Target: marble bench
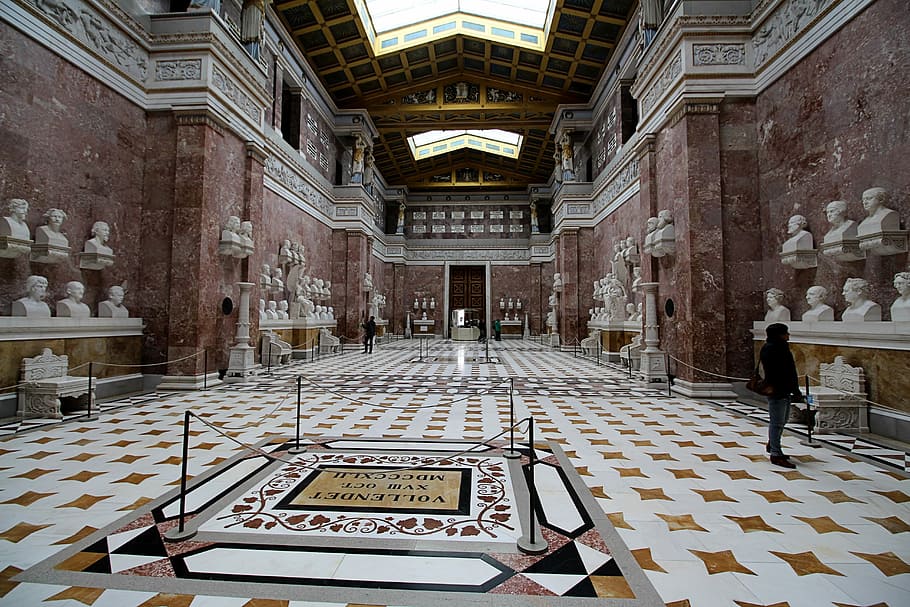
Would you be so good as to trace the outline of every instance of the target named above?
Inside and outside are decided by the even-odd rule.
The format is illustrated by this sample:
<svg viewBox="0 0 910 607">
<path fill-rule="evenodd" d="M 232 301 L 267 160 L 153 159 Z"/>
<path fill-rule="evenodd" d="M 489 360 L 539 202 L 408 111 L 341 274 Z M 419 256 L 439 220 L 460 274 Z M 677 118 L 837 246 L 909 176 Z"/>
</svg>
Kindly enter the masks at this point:
<svg viewBox="0 0 910 607">
<path fill-rule="evenodd" d="M 291 360 L 292 354 L 292 348 L 290 344 L 280 339 L 276 333 L 267 330 L 261 332 L 261 364 L 266 365 L 276 366 L 287 363 Z"/>
<path fill-rule="evenodd" d="M 829 433 L 837 431 L 869 432 L 868 411 L 864 373 L 862 367 L 854 367 L 846 363 L 842 356 L 836 356 L 833 363 L 820 363 L 820 386 L 810 387 L 809 392 L 812 398 L 812 407 L 815 412 L 814 432 L 819 433 Z M 801 403 L 792 406 L 800 412 L 796 415 L 803 415 L 807 404 Z"/>
<path fill-rule="evenodd" d="M 94 399 L 94 390 L 89 394 L 89 376 L 68 376 L 68 355 L 57 356 L 47 347 L 40 355 L 29 358 L 23 358 L 21 362 L 21 374 L 22 384 L 19 389 L 18 402 L 18 414 L 24 418 L 34 418 L 38 417 L 59 419 L 63 418 L 60 398 L 77 399 L 78 408 L 87 408 L 89 401 Z"/>
<path fill-rule="evenodd" d="M 330 331 L 324 327 L 320 329 L 319 336 L 319 343 L 320 353 L 337 353 L 340 348 L 340 339 L 332 335 Z"/>
</svg>

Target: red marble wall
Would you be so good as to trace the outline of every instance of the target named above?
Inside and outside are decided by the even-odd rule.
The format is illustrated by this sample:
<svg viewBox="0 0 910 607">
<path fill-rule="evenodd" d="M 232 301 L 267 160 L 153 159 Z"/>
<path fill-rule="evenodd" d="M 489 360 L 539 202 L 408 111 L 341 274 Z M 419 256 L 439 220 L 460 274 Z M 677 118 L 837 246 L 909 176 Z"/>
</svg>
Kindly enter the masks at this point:
<svg viewBox="0 0 910 607">
<path fill-rule="evenodd" d="M 520 320 L 524 321 L 524 315 L 527 311 L 530 315 L 529 307 L 536 298 L 536 294 L 532 292 L 530 275 L 531 269 L 529 265 L 514 265 L 491 265 L 491 291 L 490 296 L 492 316 L 491 320 L 502 320 L 507 312 L 510 320 L 517 311 Z M 513 300 L 513 307 L 516 299 L 520 299 L 523 308 L 519 311 L 514 308 L 510 311 L 507 306 L 510 296 Z M 501 298 L 505 298 L 506 308 L 500 311 L 499 303 Z"/>
<path fill-rule="evenodd" d="M 53 310 L 55 301 L 63 298 L 66 281 L 77 280 L 86 285 L 85 301 L 95 313 L 98 302 L 105 299 L 107 286 L 127 283 L 126 306 L 136 311 L 140 306 L 140 237 L 144 233 L 140 213 L 143 203 L 142 181 L 146 155 L 146 113 L 96 80 L 20 34 L 5 23 L 0 23 L 0 48 L 4 48 L 0 71 L 0 127 L 0 197 L 4 213 L 8 198 L 24 198 L 31 204 L 27 220 L 33 237 L 37 227 L 44 224 L 43 213 L 51 207 L 62 208 L 69 216 L 63 227 L 73 253 L 67 262 L 55 265 L 30 263 L 26 256 L 0 260 L 0 314 L 9 315 L 11 302 L 23 296 L 24 281 L 30 273 L 45 276 L 50 281 L 47 301 Z M 101 271 L 80 270 L 76 255 L 91 236 L 92 223 L 102 220 L 112 227 L 109 244 L 117 257 L 114 266 Z"/>
<path fill-rule="evenodd" d="M 445 267 L 441 265 L 419 265 L 407 266 L 405 270 L 407 277 L 404 289 L 404 299 L 411 306 L 412 317 L 419 318 L 423 311 L 413 314 L 413 301 L 417 292 L 426 293 L 426 297 L 429 303 L 430 298 L 435 297 L 437 305 L 435 312 L 427 310 L 427 317 L 436 321 L 435 332 L 441 336 L 445 322 L 444 313 L 446 307 L 444 298 L 445 288 Z"/>
<path fill-rule="evenodd" d="M 781 264 L 777 253 L 786 237 L 786 221 L 793 214 L 805 215 L 817 246 L 828 230 L 823 208 L 830 200 L 847 200 L 849 219 L 863 220 L 861 193 L 872 186 L 886 187 L 891 193 L 891 207 L 900 211 L 903 229 L 910 225 L 910 172 L 906 171 L 910 150 L 910 130 L 907 123 L 910 107 L 907 85 L 910 80 L 910 47 L 881 32 L 907 31 L 910 26 L 906 3 L 902 0 L 882 0 L 874 3 L 758 97 L 756 105 L 761 218 L 765 256 L 765 288 L 773 286 L 785 291 L 794 318 L 799 318 L 808 306 L 802 301 L 807 287 L 818 283 L 833 292 L 828 301 L 839 317 L 846 305 L 840 294 L 845 277 L 861 277 L 871 282 L 874 300 L 882 304 L 885 320 L 890 318 L 888 308 L 897 295 L 891 285 L 893 274 L 908 269 L 907 253 L 893 256 L 869 256 L 862 262 L 836 263 L 820 255 L 818 269 L 795 270 Z"/>
</svg>

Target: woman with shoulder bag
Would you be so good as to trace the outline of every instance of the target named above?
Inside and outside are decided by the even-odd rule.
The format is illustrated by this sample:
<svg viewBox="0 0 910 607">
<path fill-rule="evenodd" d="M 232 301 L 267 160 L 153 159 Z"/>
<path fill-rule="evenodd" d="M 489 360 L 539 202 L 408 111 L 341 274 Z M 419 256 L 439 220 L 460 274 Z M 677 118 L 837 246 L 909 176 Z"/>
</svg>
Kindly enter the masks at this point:
<svg viewBox="0 0 910 607">
<path fill-rule="evenodd" d="M 770 417 L 768 450 L 772 464 L 791 469 L 796 467 L 782 451 L 781 438 L 789 416 L 791 402 L 805 402 L 799 387 L 799 381 L 794 359 L 789 347 L 789 327 L 781 323 L 772 323 L 766 327 L 767 340 L 760 352 L 760 361 L 765 373 L 765 382 L 773 388 L 771 394 L 767 396 Z"/>
</svg>

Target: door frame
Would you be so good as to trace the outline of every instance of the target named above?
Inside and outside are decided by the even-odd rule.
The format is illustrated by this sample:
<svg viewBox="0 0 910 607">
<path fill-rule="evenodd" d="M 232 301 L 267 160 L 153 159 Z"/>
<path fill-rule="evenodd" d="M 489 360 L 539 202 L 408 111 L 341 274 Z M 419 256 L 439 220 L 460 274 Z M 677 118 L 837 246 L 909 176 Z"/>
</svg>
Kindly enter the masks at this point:
<svg viewBox="0 0 910 607">
<path fill-rule="evenodd" d="M 443 338 L 449 338 L 450 334 L 449 319 L 450 321 L 450 271 L 452 267 L 460 266 L 469 267 L 474 267 L 483 266 L 485 275 L 485 285 L 484 304 L 486 333 L 489 337 L 491 329 L 491 323 L 490 319 L 492 313 L 490 296 L 491 282 L 491 261 L 485 261 L 480 263 L 463 261 L 459 262 L 452 262 L 446 261 L 444 264 L 444 283 L 443 306 Z"/>
</svg>

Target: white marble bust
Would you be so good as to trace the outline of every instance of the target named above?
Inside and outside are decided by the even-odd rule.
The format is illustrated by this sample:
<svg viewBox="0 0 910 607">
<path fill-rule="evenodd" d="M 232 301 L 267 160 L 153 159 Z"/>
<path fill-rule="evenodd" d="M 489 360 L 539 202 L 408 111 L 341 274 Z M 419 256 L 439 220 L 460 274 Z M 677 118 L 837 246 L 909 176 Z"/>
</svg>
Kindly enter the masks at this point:
<svg viewBox="0 0 910 607">
<path fill-rule="evenodd" d="M 266 311 L 266 318 L 270 320 L 278 319 L 277 301 L 272 300 L 268 302 L 268 307 Z"/>
<path fill-rule="evenodd" d="M 330 305 L 327 309 L 327 317 L 330 321 L 335 319 L 334 314 L 334 308 Z"/>
<path fill-rule="evenodd" d="M 33 275 L 28 277 L 25 283 L 26 296 L 13 302 L 12 305 L 12 316 L 19 316 L 41 318 L 47 318 L 51 316 L 50 307 L 44 301 L 47 293 L 48 283 L 47 278 L 41 276 Z"/>
<path fill-rule="evenodd" d="M 259 299 L 258 310 L 259 317 L 259 321 L 267 320 L 266 303 L 265 299 Z"/>
<path fill-rule="evenodd" d="M 791 237 L 783 243 L 781 253 L 787 253 L 797 251 L 813 250 L 814 244 L 812 234 L 806 230 L 808 224 L 806 218 L 801 215 L 794 215 L 789 220 L 787 226 L 788 235 Z"/>
<path fill-rule="evenodd" d="M 287 300 L 282 300 L 278 302 L 277 311 L 278 319 L 285 320 L 289 319 L 289 304 Z"/>
<path fill-rule="evenodd" d="M 91 316 L 90 310 L 87 304 L 82 302 L 85 290 L 84 286 L 81 282 L 75 281 L 71 281 L 66 284 L 65 290 L 67 297 L 57 302 L 56 307 L 56 316 L 61 317 L 86 318 Z"/>
<path fill-rule="evenodd" d="M 242 221 L 240 227 L 240 231 L 239 233 L 241 250 L 239 255 L 235 253 L 234 257 L 245 258 L 252 254 L 254 250 L 253 231 L 253 225 L 251 221 Z"/>
<path fill-rule="evenodd" d="M 110 237 L 111 230 L 109 224 L 103 221 L 96 221 L 93 225 L 91 232 L 92 238 L 85 242 L 84 253 L 94 253 L 107 256 L 113 256 L 113 251 L 106 244 Z"/>
<path fill-rule="evenodd" d="M 7 206 L 8 214 L 0 220 L 0 236 L 5 236 L 19 240 L 27 241 L 31 239 L 30 230 L 26 221 L 30 204 L 25 199 L 10 199 Z"/>
<path fill-rule="evenodd" d="M 641 271 L 642 272 L 641 266 L 633 266 L 633 278 L 631 286 L 632 289 L 635 290 L 639 288 L 642 281 Z"/>
<path fill-rule="evenodd" d="M 664 209 L 659 212 L 657 218 L 657 225 L 652 237 L 651 255 L 659 257 L 675 253 L 675 228 L 670 210 Z"/>
<path fill-rule="evenodd" d="M 560 273 L 558 272 L 553 275 L 553 287 L 552 287 L 554 291 L 562 291 L 563 287 L 563 280 Z"/>
<path fill-rule="evenodd" d="M 647 219 L 646 226 L 646 234 L 643 246 L 643 252 L 649 255 L 653 246 L 653 242 L 658 223 L 658 217 L 651 217 Z"/>
<path fill-rule="evenodd" d="M 783 305 L 784 295 L 782 290 L 775 288 L 770 288 L 765 293 L 765 300 L 769 308 L 763 320 L 773 322 L 790 321 L 791 317 L 790 309 Z"/>
<path fill-rule="evenodd" d="M 832 307 L 824 303 L 829 294 L 828 289 L 819 285 L 815 285 L 808 288 L 805 296 L 809 309 L 801 317 L 802 321 L 807 322 L 834 321 L 834 312 Z"/>
<path fill-rule="evenodd" d="M 910 272 L 900 272 L 894 275 L 893 284 L 894 288 L 898 291 L 899 296 L 892 304 L 890 309 L 892 321 L 910 321 Z"/>
<path fill-rule="evenodd" d="M 241 225 L 241 219 L 237 216 L 231 215 L 228 218 L 222 230 L 219 245 L 219 253 L 223 255 L 238 256 L 242 254 L 241 239 L 239 234 Z"/>
<path fill-rule="evenodd" d="M 874 321 L 881 321 L 881 309 L 880 305 L 869 300 L 870 292 L 870 288 L 869 284 L 866 280 L 858 278 L 847 278 L 844 284 L 842 293 L 848 304 L 842 315 L 842 321 L 857 321 L 861 322 Z"/>
<path fill-rule="evenodd" d="M 269 264 L 262 264 L 259 279 L 260 288 L 269 289 L 272 283 L 271 273 L 271 269 Z"/>
<path fill-rule="evenodd" d="M 121 286 L 115 285 L 108 288 L 108 299 L 103 301 L 98 304 L 98 316 L 104 318 L 129 318 L 129 312 L 127 308 L 122 304 L 125 296 L 125 289 Z"/>
<path fill-rule="evenodd" d="M 890 197 L 888 191 L 881 187 L 874 187 L 864 191 L 862 197 L 863 206 L 868 216 L 858 225 L 857 232 L 860 237 L 889 231 L 896 231 L 900 229 L 898 212 L 887 207 Z"/>
<path fill-rule="evenodd" d="M 283 272 L 280 267 L 277 267 L 272 270 L 271 283 L 270 283 L 272 292 L 279 294 L 282 294 L 284 289 Z"/>
<path fill-rule="evenodd" d="M 363 280 L 363 291 L 372 291 L 374 287 L 373 282 L 372 276 L 369 272 L 365 272 Z"/>
<path fill-rule="evenodd" d="M 55 208 L 51 208 L 43 214 L 47 224 L 37 227 L 35 235 L 35 240 L 36 244 L 45 244 L 60 248 L 69 248 L 69 243 L 67 238 L 61 231 L 62 224 L 66 220 L 67 214 L 62 210 Z"/>
<path fill-rule="evenodd" d="M 855 239 L 857 232 L 857 225 L 855 221 L 846 218 L 847 206 L 847 202 L 840 200 L 829 202 L 825 209 L 827 219 L 832 228 L 825 234 L 823 241 L 825 243 L 832 243 L 841 241 L 845 239 Z"/>
</svg>

